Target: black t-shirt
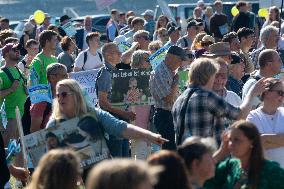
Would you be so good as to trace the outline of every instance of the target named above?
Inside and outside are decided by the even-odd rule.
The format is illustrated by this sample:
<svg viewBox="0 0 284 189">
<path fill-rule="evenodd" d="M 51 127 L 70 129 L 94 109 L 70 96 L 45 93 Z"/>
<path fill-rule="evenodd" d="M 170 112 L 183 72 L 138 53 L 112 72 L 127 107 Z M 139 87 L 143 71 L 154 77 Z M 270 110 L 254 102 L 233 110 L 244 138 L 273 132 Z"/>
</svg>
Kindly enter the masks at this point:
<svg viewBox="0 0 284 189">
<path fill-rule="evenodd" d="M 233 18 L 232 26 L 232 30 L 236 32 L 239 31 L 237 30 L 243 27 L 250 28 L 250 18 L 249 13 L 240 12 L 237 16 Z"/>
</svg>

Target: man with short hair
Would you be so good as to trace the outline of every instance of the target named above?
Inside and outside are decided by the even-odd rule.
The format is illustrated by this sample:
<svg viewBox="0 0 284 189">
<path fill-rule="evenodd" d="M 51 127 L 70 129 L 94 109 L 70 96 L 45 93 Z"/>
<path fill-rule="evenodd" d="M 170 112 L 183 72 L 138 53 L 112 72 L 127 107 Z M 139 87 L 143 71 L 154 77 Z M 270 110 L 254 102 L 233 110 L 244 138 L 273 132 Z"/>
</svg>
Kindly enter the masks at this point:
<svg viewBox="0 0 284 189">
<path fill-rule="evenodd" d="M 0 26 L 1 32 L 3 30 L 10 29 L 9 24 L 9 19 L 5 18 L 1 18 L 0 21 Z"/>
<path fill-rule="evenodd" d="M 266 27 L 262 29 L 260 33 L 260 37 L 261 47 L 253 51 L 250 55 L 252 59 L 255 69 L 259 69 L 260 67 L 260 65 L 258 63 L 258 58 L 261 52 L 265 49 L 277 49 L 279 38 L 280 40 L 279 32 L 278 34 L 279 29 L 273 26 L 266 26 Z"/>
<path fill-rule="evenodd" d="M 221 139 L 221 135 L 225 128 L 224 124 L 220 125 L 218 119 L 228 119 L 230 120 L 245 119 L 252 107 L 250 101 L 256 96 L 261 94 L 265 89 L 265 84 L 264 79 L 260 80 L 240 106 L 239 108 L 235 107 L 228 103 L 214 92 L 212 90 L 215 78 L 215 76 L 219 69 L 219 65 L 213 59 L 203 58 L 199 58 L 192 63 L 189 72 L 189 88 L 181 95 L 178 98 L 175 102 L 172 109 L 173 118 L 177 136 L 177 144 L 181 144 L 188 136 L 214 137 L 220 145 Z"/>
<path fill-rule="evenodd" d="M 246 28 L 240 28 L 237 33 L 240 43 L 240 56 L 244 61 L 245 69 L 245 73 L 250 73 L 254 71 L 254 65 L 250 56 L 249 55 L 249 51 L 251 48 L 253 44 L 255 38 L 254 36 L 254 32 L 252 29 Z"/>
<path fill-rule="evenodd" d="M 111 12 L 111 17 L 107 24 L 106 28 L 107 38 L 108 42 L 110 42 L 114 40 L 118 35 L 119 30 L 118 26 L 119 16 L 119 11 L 115 9 L 112 9 Z"/>
<path fill-rule="evenodd" d="M 277 51 L 272 49 L 265 49 L 260 52 L 258 59 L 258 63 L 260 67 L 260 70 L 247 81 L 244 85 L 242 92 L 242 99 L 243 99 L 247 96 L 259 79 L 264 78 L 272 77 L 280 73 L 282 64 L 282 61 Z M 259 98 L 255 98 L 253 102 L 254 108 L 255 108 L 259 106 L 261 102 Z"/>
<path fill-rule="evenodd" d="M 183 48 L 191 48 L 191 46 L 198 32 L 198 26 L 203 24 L 199 22 L 196 21 L 196 20 L 192 20 L 188 23 L 187 28 L 187 34 L 179 39 L 177 42 L 177 45 Z"/>
<path fill-rule="evenodd" d="M 53 55 L 56 49 L 56 45 L 58 40 L 57 36 L 58 37 L 56 32 L 49 30 L 45 30 L 40 34 L 39 38 L 39 42 L 42 49 L 42 50 L 33 60 L 30 65 L 29 85 L 32 86 L 39 84 L 48 84 L 47 78 L 46 75 L 46 69 L 48 65 L 58 62 L 56 57 L 54 56 Z"/>
<path fill-rule="evenodd" d="M 158 133 L 162 135 L 162 137 L 166 138 L 170 141 L 162 146 L 163 149 L 175 150 L 176 148 L 174 129 L 173 120 L 171 112 L 172 107 L 175 100 L 178 94 L 178 83 L 179 79 L 178 75 L 175 71 L 181 66 L 183 61 L 187 60 L 187 55 L 185 51 L 181 47 L 175 46 L 171 46 L 168 51 L 166 55 L 165 60 L 158 65 L 155 70 L 151 72 L 149 84 L 151 93 L 155 101 L 155 112 L 153 117 L 154 121 L 155 128 L 157 129 Z"/>
<path fill-rule="evenodd" d="M 128 43 L 129 42 L 132 42 L 133 41 L 133 37 L 134 33 L 138 31 L 139 30 L 144 30 L 144 19 L 143 19 L 139 17 L 136 17 L 132 20 L 131 25 L 132 29 L 124 34 L 125 38 L 127 38 Z"/>
<path fill-rule="evenodd" d="M 17 68 L 17 64 L 20 58 L 19 49 L 18 44 L 9 43 L 2 48 L 2 54 L 5 60 L 5 64 L 0 70 L 0 104 L 2 104 L 5 98 L 5 108 L 7 121 L 6 130 L 5 127 L 4 123 L 0 122 L 0 129 L 2 133 L 3 137 L 5 146 L 7 146 L 10 139 L 18 139 L 17 123 L 16 120 L 15 108 L 18 107 L 21 113 L 23 113 L 25 100 L 27 95 L 26 92 L 26 79 L 23 73 Z"/>
<path fill-rule="evenodd" d="M 150 42 L 150 35 L 148 31 L 144 30 L 138 30 L 138 31 L 134 33 L 133 37 L 133 41 L 136 42 L 140 43 L 139 44 L 139 49 L 144 50 L 148 50 L 148 46 Z"/>
<path fill-rule="evenodd" d="M 82 51 L 87 49 L 88 47 L 88 45 L 86 41 L 86 37 L 89 33 L 94 32 L 96 31 L 94 30 L 96 29 L 92 28 L 92 18 L 90 16 L 86 16 L 84 19 L 84 28 L 78 29 L 75 35 L 75 37 L 76 43 L 78 48 L 82 50 Z"/>
<path fill-rule="evenodd" d="M 117 118 L 128 122 L 136 119 L 136 114 L 131 111 L 127 111 L 120 108 L 114 107 L 111 105 L 112 85 L 112 72 L 116 70 L 116 66 L 120 61 L 121 57 L 121 53 L 115 43 L 106 43 L 102 48 L 102 54 L 105 61 L 103 66 L 98 73 L 96 80 L 96 86 L 98 98 L 99 105 L 103 110 L 107 111 Z M 115 157 L 129 157 L 129 150 L 128 152 L 129 147 L 128 140 L 122 140 L 110 135 L 109 138 L 108 143 L 112 150 L 109 150 L 113 153 L 111 155 Z"/>
<path fill-rule="evenodd" d="M 146 22 L 145 21 L 144 28 L 145 30 L 149 32 L 150 39 L 152 40 L 155 29 L 155 26 L 156 24 L 154 20 L 154 11 L 149 9 L 148 9 L 143 13 L 141 14 L 144 18 Z"/>
<path fill-rule="evenodd" d="M 222 42 L 228 42 L 230 45 L 230 50 L 239 53 L 240 49 L 240 42 L 239 40 L 236 32 L 230 32 L 226 34 L 223 37 Z"/>
<path fill-rule="evenodd" d="M 171 45 L 177 45 L 177 42 L 180 37 L 180 35 L 181 27 L 177 26 L 175 23 L 171 22 L 169 22 L 166 27 L 168 33 L 169 39 L 168 43 Z"/>
<path fill-rule="evenodd" d="M 75 72 L 100 68 L 101 67 L 103 66 L 103 59 L 102 55 L 98 50 L 100 46 L 100 34 L 97 32 L 92 32 L 88 34 L 87 33 L 86 40 L 88 47 L 89 48 L 85 50 L 79 53 L 79 54 L 75 60 L 74 67 L 73 71 Z"/>
</svg>

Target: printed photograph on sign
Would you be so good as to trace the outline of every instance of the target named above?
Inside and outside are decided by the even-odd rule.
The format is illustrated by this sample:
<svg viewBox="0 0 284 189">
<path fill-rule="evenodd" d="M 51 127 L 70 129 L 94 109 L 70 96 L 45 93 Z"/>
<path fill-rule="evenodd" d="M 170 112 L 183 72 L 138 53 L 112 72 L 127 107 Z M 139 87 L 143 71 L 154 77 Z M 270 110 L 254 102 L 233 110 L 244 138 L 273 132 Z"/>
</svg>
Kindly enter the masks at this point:
<svg viewBox="0 0 284 189">
<path fill-rule="evenodd" d="M 180 93 L 184 92 L 187 88 L 188 84 L 188 71 L 180 71 L 178 72 L 179 78 L 179 91 Z"/>
<path fill-rule="evenodd" d="M 94 115 L 90 114 L 86 114 L 80 118 L 75 118 L 67 121 L 61 122 L 58 121 L 54 126 L 28 135 L 24 136 L 24 142 L 28 153 L 34 166 L 38 166 L 37 165 L 41 157 L 51 149 L 62 148 L 71 148 L 77 152 L 81 160 L 80 164 L 83 169 L 87 168 L 100 161 L 106 159 L 110 158 L 110 153 L 105 140 L 103 131 L 101 127 L 97 121 Z"/>
<path fill-rule="evenodd" d="M 113 72 L 112 87 L 112 92 L 111 99 L 112 105 L 117 106 L 127 106 L 148 105 L 152 105 L 153 103 L 153 99 L 150 93 L 149 88 L 149 82 L 150 74 L 151 70 L 139 69 L 135 69 L 133 70 L 120 70 Z"/>
</svg>

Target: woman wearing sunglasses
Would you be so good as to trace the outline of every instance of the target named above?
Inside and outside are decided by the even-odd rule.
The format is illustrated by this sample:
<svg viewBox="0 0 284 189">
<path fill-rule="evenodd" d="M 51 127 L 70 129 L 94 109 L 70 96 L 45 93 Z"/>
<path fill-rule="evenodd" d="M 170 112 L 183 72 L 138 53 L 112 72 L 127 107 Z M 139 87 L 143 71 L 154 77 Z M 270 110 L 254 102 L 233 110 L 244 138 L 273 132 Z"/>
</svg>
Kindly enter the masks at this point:
<svg viewBox="0 0 284 189">
<path fill-rule="evenodd" d="M 284 119 L 284 108 L 280 106 L 282 106 L 284 98 L 284 86 L 281 80 L 272 78 L 268 78 L 269 84 L 266 91 L 261 95 L 261 99 L 264 105 L 252 111 L 251 111 L 247 118 L 247 120 L 255 124 L 262 135 L 261 137 L 263 141 L 265 151 L 267 159 L 273 160 L 279 163 L 282 168 L 284 168 L 284 125 L 283 127 Z"/>
<path fill-rule="evenodd" d="M 161 137 L 161 135 L 153 133 L 147 130 L 140 128 L 117 119 L 107 112 L 102 110 L 98 108 L 93 108 L 88 105 L 84 97 L 79 84 L 75 80 L 71 79 L 65 79 L 58 82 L 56 88 L 56 98 L 53 103 L 53 109 L 52 114 L 47 127 L 55 126 L 59 122 L 65 121 L 76 117 L 80 117 L 79 118 L 88 113 L 94 113 L 99 123 L 103 128 L 104 132 L 118 137 L 127 138 L 134 138 L 146 140 L 146 141 L 158 144 L 162 144 L 168 140 Z M 112 154 L 112 150 L 110 145 L 109 147 Z"/>
</svg>

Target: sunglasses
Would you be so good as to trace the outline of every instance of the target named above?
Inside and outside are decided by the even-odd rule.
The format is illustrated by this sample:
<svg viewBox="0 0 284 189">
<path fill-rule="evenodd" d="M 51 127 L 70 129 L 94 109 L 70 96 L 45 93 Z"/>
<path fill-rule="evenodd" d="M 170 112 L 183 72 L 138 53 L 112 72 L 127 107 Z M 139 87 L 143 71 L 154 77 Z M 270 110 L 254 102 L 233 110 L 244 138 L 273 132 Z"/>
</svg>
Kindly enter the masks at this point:
<svg viewBox="0 0 284 189">
<path fill-rule="evenodd" d="M 56 96 L 58 98 L 63 97 L 61 98 L 65 98 L 69 95 L 73 95 L 73 93 L 71 92 L 63 92 L 61 93 L 57 93 Z"/>
<path fill-rule="evenodd" d="M 284 95 L 284 91 L 280 90 L 270 90 L 268 91 L 275 92 L 280 96 L 283 97 Z"/>
</svg>

